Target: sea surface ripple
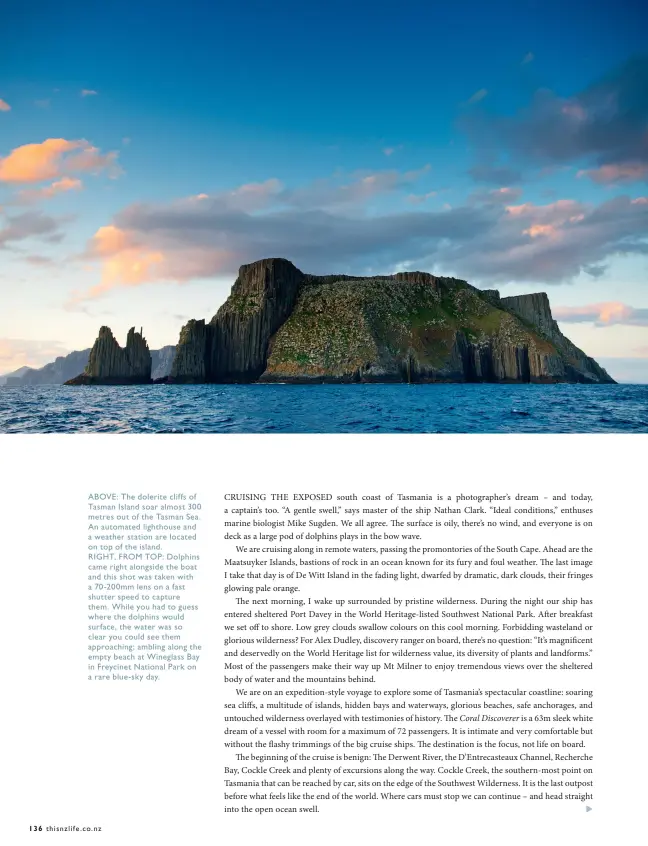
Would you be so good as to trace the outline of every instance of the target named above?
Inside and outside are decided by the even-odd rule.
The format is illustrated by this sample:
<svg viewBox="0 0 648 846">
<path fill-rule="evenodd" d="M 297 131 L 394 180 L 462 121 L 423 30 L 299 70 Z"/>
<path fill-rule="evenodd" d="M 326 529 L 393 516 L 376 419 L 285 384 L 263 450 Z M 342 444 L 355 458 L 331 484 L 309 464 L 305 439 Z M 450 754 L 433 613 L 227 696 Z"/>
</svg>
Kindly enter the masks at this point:
<svg viewBox="0 0 648 846">
<path fill-rule="evenodd" d="M 648 385 L 570 385 L 424 384 L 252 385 L 179 385 L 66 387 L 62 386 L 0 387 L 0 432 L 7 433 L 486 433 L 619 433 L 648 432 Z"/>
</svg>

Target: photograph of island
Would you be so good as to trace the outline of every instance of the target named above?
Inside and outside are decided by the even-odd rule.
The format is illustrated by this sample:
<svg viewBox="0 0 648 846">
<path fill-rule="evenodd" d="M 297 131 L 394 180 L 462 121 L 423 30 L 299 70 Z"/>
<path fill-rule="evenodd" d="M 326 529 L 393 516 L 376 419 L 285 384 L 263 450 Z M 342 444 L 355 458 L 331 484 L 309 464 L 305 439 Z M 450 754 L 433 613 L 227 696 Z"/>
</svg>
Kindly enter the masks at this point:
<svg viewBox="0 0 648 846">
<path fill-rule="evenodd" d="M 640 35 L 646 14 L 638 8 L 610 21 L 608 1 L 589 3 L 585 17 L 550 1 L 561 27 L 541 26 L 549 11 L 535 4 L 410 3 L 397 15 L 363 3 L 305 9 L 292 3 L 197 4 L 190 16 L 163 2 L 155 26 L 155 44 L 137 37 L 151 22 L 144 5 L 116 3 L 128 15 L 128 29 L 98 18 L 96 9 L 73 15 L 74 2 L 53 17 L 42 0 L 43 23 L 15 6 L 0 99 L 0 433 L 590 433 L 648 432 L 648 59 Z M 381 61 L 395 41 L 408 44 L 407 61 Z M 268 38 L 292 46 L 266 57 Z M 434 37 L 434 72 L 425 33 Z M 112 62 L 115 43 L 120 43 L 120 65 Z"/>
</svg>

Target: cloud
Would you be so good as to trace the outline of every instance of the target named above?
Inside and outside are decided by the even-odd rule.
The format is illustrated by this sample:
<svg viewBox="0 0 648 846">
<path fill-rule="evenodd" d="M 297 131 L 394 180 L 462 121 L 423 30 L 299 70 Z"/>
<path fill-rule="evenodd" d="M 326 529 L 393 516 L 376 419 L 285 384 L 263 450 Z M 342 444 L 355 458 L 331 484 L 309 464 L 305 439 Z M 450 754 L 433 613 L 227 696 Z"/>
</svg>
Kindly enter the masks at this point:
<svg viewBox="0 0 648 846">
<path fill-rule="evenodd" d="M 457 267 L 470 278 L 485 279 L 496 282 L 527 281 L 550 284 L 570 281 L 583 272 L 596 276 L 600 265 L 612 255 L 647 254 L 648 208 L 634 203 L 627 197 L 618 197 L 596 206 L 578 203 L 572 200 L 561 200 L 545 205 L 526 204 L 507 206 L 486 240 L 474 239 L 466 252 L 451 245 L 445 249 L 444 261 Z"/>
<path fill-rule="evenodd" d="M 80 142 L 61 139 L 48 139 L 40 144 L 29 144 L 16 148 L 6 157 L 0 159 L 0 181 L 29 183 L 52 179 L 58 176 L 62 158 L 64 154 L 77 149 Z"/>
<path fill-rule="evenodd" d="M 582 265 L 582 271 L 593 278 L 597 279 L 603 276 L 607 270 L 607 266 L 602 264 L 593 264 L 589 265 Z"/>
<path fill-rule="evenodd" d="M 551 224 L 532 224 L 528 229 L 523 230 L 523 234 L 528 234 L 531 238 L 540 237 L 558 237 L 559 231 L 556 227 Z"/>
<path fill-rule="evenodd" d="M 473 104 L 479 102 L 485 98 L 488 94 L 487 89 L 482 88 L 475 92 L 467 101 L 468 104 Z"/>
<path fill-rule="evenodd" d="M 648 162 L 644 163 L 638 162 L 627 162 L 622 164 L 607 164 L 595 169 L 584 170 L 580 170 L 576 173 L 578 178 L 586 177 L 599 184 L 608 185 L 623 183 L 629 183 L 639 181 L 648 181 Z"/>
<path fill-rule="evenodd" d="M 100 296 L 115 288 L 128 287 L 159 281 L 181 282 L 233 273 L 244 262 L 268 255 L 287 255 L 307 269 L 333 262 L 338 267 L 360 268 L 373 253 L 387 255 L 389 264 L 397 263 L 402 242 L 462 236 L 459 218 L 452 215 L 430 217 L 413 213 L 372 218 L 358 212 L 358 205 L 382 191 L 394 190 L 394 184 L 409 185 L 428 167 L 395 176 L 374 174 L 359 177 L 344 186 L 312 184 L 300 189 L 285 190 L 276 180 L 242 186 L 234 191 L 205 196 L 198 195 L 162 205 L 138 204 L 126 208 L 107 226 L 100 229 L 90 241 L 81 259 L 101 263 L 101 281 L 89 290 L 72 295 L 75 302 Z M 477 214 L 468 208 L 464 213 L 476 222 Z M 323 208 L 313 205 L 323 200 Z"/>
<path fill-rule="evenodd" d="M 389 157 L 399 150 L 402 149 L 403 145 L 402 144 L 390 147 L 385 147 L 382 151 L 384 155 Z"/>
<path fill-rule="evenodd" d="M 35 183 L 58 179 L 68 174 L 79 172 L 98 173 L 105 170 L 110 176 L 116 176 L 120 172 L 117 162 L 118 152 L 101 153 L 101 151 L 84 140 L 68 140 L 61 138 L 51 138 L 39 143 L 28 144 L 15 148 L 5 158 L 0 157 L 0 182 L 17 183 Z"/>
<path fill-rule="evenodd" d="M 165 203 L 134 204 L 123 209 L 91 238 L 79 259 L 99 269 L 100 282 L 74 295 L 75 302 L 104 295 L 113 289 L 166 281 L 179 283 L 234 274 L 240 265 L 267 256 L 285 256 L 310 273 L 389 273 L 405 263 L 426 270 L 465 278 L 474 283 L 532 282 L 544 285 L 570 281 L 583 272 L 595 277 L 605 271 L 605 261 L 617 254 L 648 254 L 648 200 L 619 196 L 598 205 L 563 198 L 543 205 L 516 202 L 520 190 L 508 186 L 484 193 L 461 206 L 431 210 L 423 207 L 395 213 L 369 213 L 369 205 L 376 197 L 395 193 L 419 206 L 426 194 L 411 194 L 412 185 L 430 170 L 427 166 L 416 171 L 360 173 L 341 181 L 323 180 L 288 189 L 275 179 L 243 185 L 231 191 L 196 195 Z"/>
<path fill-rule="evenodd" d="M 637 309 L 623 303 L 614 301 L 612 302 L 604 302 L 579 306 L 554 308 L 553 313 L 556 320 L 569 323 L 590 322 L 599 327 L 618 325 L 637 326 L 648 326 L 648 308 Z"/>
<path fill-rule="evenodd" d="M 287 188 L 277 179 L 269 179 L 263 182 L 244 184 L 229 192 L 220 192 L 213 195 L 202 193 L 189 198 L 183 202 L 202 201 L 204 206 L 208 204 L 213 208 L 254 212 L 275 208 L 291 208 L 329 210 L 357 207 L 376 197 L 393 193 L 413 185 L 432 169 L 429 163 L 418 169 L 402 172 L 396 170 L 366 171 L 355 172 L 345 179 L 343 175 L 336 179 L 318 179 L 299 187 Z"/>
<path fill-rule="evenodd" d="M 34 105 L 40 108 L 49 108 L 51 104 L 51 99 L 39 99 L 41 100 L 36 100 L 34 101 Z"/>
<path fill-rule="evenodd" d="M 32 255 L 24 256 L 23 261 L 24 261 L 34 266 L 51 266 L 55 264 L 55 260 L 50 257 L 36 254 Z"/>
<path fill-rule="evenodd" d="M 521 170 L 504 165 L 483 164 L 479 164 L 470 169 L 469 173 L 476 182 L 495 184 L 512 184 L 520 182 L 522 178 Z"/>
<path fill-rule="evenodd" d="M 527 106 L 513 115 L 464 113 L 459 124 L 468 135 L 477 153 L 478 167 L 486 164 L 492 167 L 541 167 L 557 165 L 577 165 L 590 178 L 603 182 L 641 180 L 646 179 L 648 160 L 647 126 L 648 122 L 648 56 L 642 56 L 629 61 L 589 87 L 570 97 L 560 96 L 547 89 L 538 89 Z"/>
<path fill-rule="evenodd" d="M 232 191 L 227 196 L 226 202 L 229 208 L 234 208 L 246 211 L 253 211 L 266 207 L 272 199 L 282 191 L 283 187 L 282 183 L 277 179 L 269 179 L 260 183 L 247 183 Z M 209 199 L 208 195 L 199 194 L 198 199 Z"/>
<path fill-rule="evenodd" d="M 533 52 L 527 52 L 525 56 L 523 58 L 521 62 L 522 66 L 530 63 L 534 61 L 535 57 Z"/>
<path fill-rule="evenodd" d="M 89 89 L 82 89 L 80 93 L 81 97 L 97 96 L 98 94 L 99 93 L 95 90 Z"/>
<path fill-rule="evenodd" d="M 214 276 L 229 266 L 229 253 L 225 249 L 198 244 L 176 243 L 165 251 L 149 245 L 136 232 L 109 225 L 99 229 L 90 241 L 85 255 L 87 259 L 100 259 L 102 264 L 101 281 L 84 292 L 73 292 L 69 305 L 76 305 L 86 300 L 98 298 L 116 288 L 133 287 L 156 281 L 166 281 L 187 282 L 190 278 Z"/>
<path fill-rule="evenodd" d="M 285 206 L 333 211 L 354 206 L 360 206 L 370 200 L 383 195 L 392 194 L 404 189 L 408 189 L 432 170 L 429 163 L 418 169 L 402 172 L 395 170 L 386 170 L 371 172 L 356 172 L 351 179 L 340 184 L 333 181 L 324 179 L 315 181 L 303 187 L 284 191 L 277 198 Z"/>
<path fill-rule="evenodd" d="M 103 153 L 98 148 L 88 144 L 77 154 L 69 159 L 66 163 L 66 168 L 67 172 L 86 172 L 96 175 L 102 172 L 106 172 L 110 179 L 114 179 L 124 173 L 117 162 L 119 151 L 114 151 Z"/>
<path fill-rule="evenodd" d="M 0 249 L 10 244 L 30 238 L 37 237 L 52 243 L 59 241 L 63 236 L 59 229 L 60 221 L 39 211 L 30 211 L 11 217 L 7 217 L 4 224 L 0 229 Z"/>
<path fill-rule="evenodd" d="M 474 191 L 468 198 L 468 202 L 478 204 L 496 204 L 511 203 L 520 197 L 523 192 L 521 188 L 507 187 L 500 187 L 495 189 Z"/>
<path fill-rule="evenodd" d="M 39 189 L 29 189 L 18 192 L 17 197 L 19 203 L 30 203 L 51 198 L 59 194 L 83 189 L 83 182 L 77 178 L 67 177 L 62 178 L 51 183 L 51 184 Z"/>
<path fill-rule="evenodd" d="M 70 351 L 59 342 L 50 340 L 41 341 L 5 338 L 0 338 L 0 374 L 8 374 L 22 367 L 29 367 L 38 368 L 52 361 L 58 356 L 65 355 Z"/>
<path fill-rule="evenodd" d="M 0 112 L 7 112 L 11 110 L 11 106 L 4 100 L 0 98 Z"/>
<path fill-rule="evenodd" d="M 411 194 L 406 197 L 408 203 L 415 205 L 419 205 L 436 196 L 438 192 L 434 191 L 431 191 L 424 194 L 416 195 L 418 194 Z"/>
<path fill-rule="evenodd" d="M 83 298 L 73 294 L 73 301 L 96 298 L 116 287 L 134 287 L 159 279 L 161 275 L 157 272 L 160 265 L 165 266 L 165 271 L 160 278 L 164 279 L 166 273 L 171 273 L 172 269 L 168 264 L 164 253 L 148 249 L 134 242 L 129 233 L 111 226 L 101 228 L 94 236 L 94 247 L 97 256 L 103 258 L 103 269 L 100 283 L 92 287 Z"/>
</svg>

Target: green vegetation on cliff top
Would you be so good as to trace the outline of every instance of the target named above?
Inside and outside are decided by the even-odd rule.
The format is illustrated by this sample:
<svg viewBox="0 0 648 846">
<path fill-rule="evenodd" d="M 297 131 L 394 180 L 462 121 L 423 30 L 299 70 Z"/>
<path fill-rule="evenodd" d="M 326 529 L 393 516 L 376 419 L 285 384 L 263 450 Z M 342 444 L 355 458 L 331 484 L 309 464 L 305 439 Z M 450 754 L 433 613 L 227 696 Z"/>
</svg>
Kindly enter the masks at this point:
<svg viewBox="0 0 648 846">
<path fill-rule="evenodd" d="M 442 369 L 446 365 L 458 330 L 473 344 L 501 339 L 509 343 L 531 344 L 540 352 L 554 352 L 553 346 L 502 309 L 496 308 L 468 284 L 453 280 L 451 285 L 442 280 L 410 282 L 390 280 L 366 280 L 359 279 L 308 285 L 303 288 L 291 315 L 272 339 L 266 372 L 270 376 L 289 378 L 298 374 L 307 377 L 336 376 L 341 377 L 395 360 L 406 362 L 414 358 L 423 368 Z"/>
</svg>

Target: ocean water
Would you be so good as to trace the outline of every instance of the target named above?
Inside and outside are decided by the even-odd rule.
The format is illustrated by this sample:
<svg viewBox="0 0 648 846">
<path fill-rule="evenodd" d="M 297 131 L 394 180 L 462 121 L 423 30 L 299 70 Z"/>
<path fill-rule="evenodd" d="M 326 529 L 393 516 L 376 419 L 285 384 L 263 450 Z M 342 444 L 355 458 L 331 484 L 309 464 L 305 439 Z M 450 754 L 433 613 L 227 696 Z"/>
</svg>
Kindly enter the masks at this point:
<svg viewBox="0 0 648 846">
<path fill-rule="evenodd" d="M 0 388 L 0 432 L 7 433 L 487 433 L 648 433 L 648 385 L 563 385 L 434 384 L 254 385 L 175 385 L 66 387 L 60 386 Z"/>
</svg>

